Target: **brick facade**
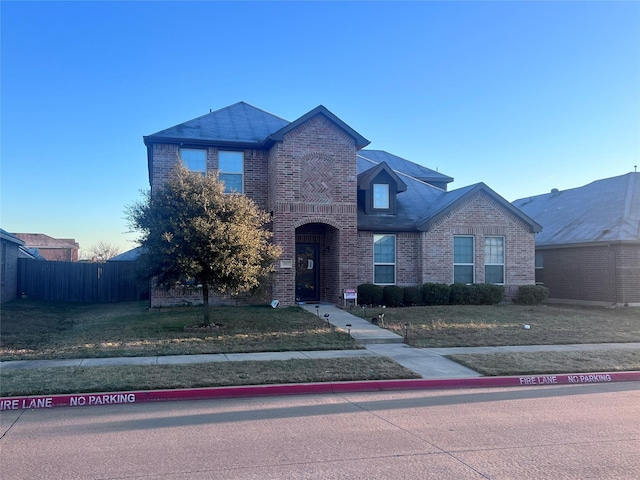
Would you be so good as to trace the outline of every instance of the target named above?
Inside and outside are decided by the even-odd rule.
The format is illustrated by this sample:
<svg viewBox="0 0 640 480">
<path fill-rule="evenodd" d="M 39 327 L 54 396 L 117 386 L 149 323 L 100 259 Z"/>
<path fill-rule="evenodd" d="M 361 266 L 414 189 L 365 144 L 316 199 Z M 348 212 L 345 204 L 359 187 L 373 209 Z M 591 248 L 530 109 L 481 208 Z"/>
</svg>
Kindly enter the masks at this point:
<svg viewBox="0 0 640 480">
<path fill-rule="evenodd" d="M 269 155 L 269 211 L 273 212 L 274 241 L 283 248 L 282 260 L 276 264 L 276 280 L 273 291 L 273 296 L 285 305 L 295 304 L 295 249 L 296 243 L 296 232 L 303 236 L 311 224 L 316 226 L 317 243 L 321 246 L 320 299 L 338 303 L 343 289 L 356 287 L 357 263 L 357 228 L 356 147 L 353 139 L 324 116 L 317 115 L 286 134 L 282 142 L 274 144 Z"/>
<path fill-rule="evenodd" d="M 152 189 L 164 183 L 179 161 L 179 147 L 207 149 L 207 174 L 217 174 L 219 149 L 242 151 L 244 155 L 244 191 L 262 209 L 271 213 L 273 240 L 283 250 L 269 285 L 265 287 L 263 296 L 278 300 L 282 306 L 292 305 L 304 298 L 342 304 L 344 291 L 373 281 L 373 235 L 388 226 L 388 234 L 396 235 L 396 259 L 395 284 L 403 286 L 434 282 L 452 283 L 453 279 L 453 235 L 473 235 L 476 240 L 475 262 L 477 283 L 484 283 L 484 236 L 505 236 L 506 254 L 506 286 L 534 283 L 534 231 L 540 226 L 526 223 L 510 205 L 483 184 L 446 198 L 446 215 L 427 227 L 421 227 L 420 218 L 436 199 L 448 195 L 445 188 L 435 188 L 411 176 L 398 177 L 395 172 L 402 172 L 402 165 L 392 168 L 383 160 L 373 161 L 365 166 L 361 165 L 363 147 L 370 143 L 323 107 L 318 107 L 291 124 L 241 102 L 211 114 L 144 138 L 149 152 L 150 181 Z M 358 204 L 358 191 L 371 193 L 373 184 L 388 183 L 390 187 L 389 209 L 382 212 Z M 366 154 L 378 159 L 385 158 L 391 162 L 404 161 L 421 175 L 440 178 L 443 187 L 452 179 L 400 158 L 381 151 Z M 184 303 L 199 301 L 195 296 L 177 292 L 169 293 L 152 290 L 152 305 L 170 304 L 172 296 Z M 316 276 L 312 282 L 301 281 L 305 267 Z M 394 231 L 398 212 L 402 212 L 402 227 Z M 372 222 L 372 228 L 359 223 L 359 215 Z M 196 139 L 175 140 L 187 131 Z M 411 196 L 405 180 L 421 195 Z M 211 298 L 212 303 L 242 300 Z"/>
<path fill-rule="evenodd" d="M 640 304 L 640 245 L 612 244 L 601 244 L 559 248 L 547 248 L 538 250 L 543 259 L 544 284 L 549 290 L 549 297 L 553 299 L 626 304 Z"/>
<path fill-rule="evenodd" d="M 474 253 L 475 283 L 484 283 L 484 239 L 488 236 L 500 236 L 505 238 L 505 286 L 509 292 L 510 287 L 534 283 L 534 248 L 535 238 L 529 227 L 487 195 L 481 192 L 474 195 L 451 211 L 428 231 L 419 233 L 405 232 L 396 234 L 396 272 L 398 285 L 418 285 L 428 282 L 453 284 L 453 237 L 457 235 L 474 236 Z M 371 283 L 373 279 L 373 232 L 359 232 L 359 255 L 358 283 Z"/>
</svg>

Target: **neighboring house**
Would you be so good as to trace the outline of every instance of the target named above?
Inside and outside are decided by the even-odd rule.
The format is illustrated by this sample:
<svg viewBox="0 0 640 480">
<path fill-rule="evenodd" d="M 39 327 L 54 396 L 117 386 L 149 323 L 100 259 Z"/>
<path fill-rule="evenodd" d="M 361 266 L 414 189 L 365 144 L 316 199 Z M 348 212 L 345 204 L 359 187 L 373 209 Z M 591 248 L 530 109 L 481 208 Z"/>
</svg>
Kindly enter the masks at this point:
<svg viewBox="0 0 640 480">
<path fill-rule="evenodd" d="M 541 231 L 541 226 L 482 183 L 447 192 L 450 177 L 383 151 L 362 149 L 370 142 L 321 105 L 291 123 L 246 103 L 241 102 L 145 137 L 150 184 L 152 192 L 165 182 L 173 168 L 181 162 L 193 171 L 218 175 L 228 190 L 244 193 L 272 216 L 273 240 L 284 249 L 271 284 L 271 298 L 279 300 L 282 305 L 322 301 L 342 303 L 344 289 L 353 289 L 364 283 L 405 286 L 433 282 L 495 283 L 504 285 L 510 293 L 520 285 L 534 284 L 534 233 Z"/>
<path fill-rule="evenodd" d="M 640 173 L 633 173 L 596 181 L 582 187 L 560 191 L 555 189 L 550 193 L 517 200 L 512 204 L 543 225 L 544 230 L 536 235 L 536 263 L 537 281 L 549 288 L 551 299 L 640 305 Z"/>
<path fill-rule="evenodd" d="M 0 273 L 1 295 L 0 302 L 3 303 L 17 298 L 18 282 L 18 260 L 24 253 L 24 242 L 13 235 L 0 228 L 0 243 L 1 247 Z"/>
<path fill-rule="evenodd" d="M 46 260 L 55 261 L 78 262 L 79 244 L 73 239 L 56 239 L 44 234 L 20 233 L 14 233 L 14 235 L 24 242 L 27 248 L 37 250 L 40 255 Z"/>
</svg>

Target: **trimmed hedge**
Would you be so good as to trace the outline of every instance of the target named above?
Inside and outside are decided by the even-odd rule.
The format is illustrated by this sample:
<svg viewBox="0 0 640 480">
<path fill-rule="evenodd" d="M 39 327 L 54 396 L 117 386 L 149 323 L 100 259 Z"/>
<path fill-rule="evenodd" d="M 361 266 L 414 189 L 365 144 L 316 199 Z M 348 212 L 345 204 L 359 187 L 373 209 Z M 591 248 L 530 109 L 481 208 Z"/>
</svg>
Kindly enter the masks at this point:
<svg viewBox="0 0 640 480">
<path fill-rule="evenodd" d="M 362 305 L 375 305 L 375 306 L 383 304 L 383 287 L 373 284 L 362 284 L 358 286 L 358 303 Z"/>
<path fill-rule="evenodd" d="M 487 284 L 475 284 L 471 286 L 476 290 L 477 297 L 476 300 L 481 305 L 495 305 L 500 303 L 504 299 L 505 291 L 503 285 Z"/>
<path fill-rule="evenodd" d="M 418 305 L 422 304 L 422 295 L 419 287 L 413 286 L 403 287 L 404 293 L 403 305 L 408 306 Z"/>
<path fill-rule="evenodd" d="M 390 307 L 421 305 L 433 306 L 438 305 L 497 305 L 504 299 L 505 291 L 503 285 L 485 284 L 465 284 L 457 283 L 450 286 L 442 283 L 426 283 L 420 286 L 408 286 L 402 287 L 395 285 L 380 286 L 371 283 L 358 285 L 358 303 L 362 305 L 384 305 Z M 545 287 L 527 286 L 535 288 L 530 293 L 527 288 L 520 287 L 523 292 L 523 302 L 529 302 L 531 298 L 537 298 L 544 293 L 544 297 L 538 303 L 545 299 L 548 291 Z M 543 288 L 546 292 L 541 292 L 536 289 Z"/>
<path fill-rule="evenodd" d="M 500 303 L 504 297 L 504 287 L 500 285 L 488 284 L 473 284 L 469 285 L 457 283 L 451 286 L 449 302 L 454 305 L 494 305 Z"/>
<path fill-rule="evenodd" d="M 514 303 L 525 305 L 537 305 L 542 303 L 548 297 L 549 291 L 546 287 L 538 285 L 523 285 L 519 287 L 517 296 L 514 300 Z"/>
<path fill-rule="evenodd" d="M 449 304 L 450 294 L 450 289 L 449 285 L 441 283 L 426 283 L 421 286 L 422 299 L 422 303 L 429 306 L 438 305 L 445 305 Z"/>
<path fill-rule="evenodd" d="M 395 285 L 390 285 L 383 287 L 383 303 L 388 307 L 397 307 L 402 306 L 404 298 L 404 291 L 402 287 Z"/>
</svg>

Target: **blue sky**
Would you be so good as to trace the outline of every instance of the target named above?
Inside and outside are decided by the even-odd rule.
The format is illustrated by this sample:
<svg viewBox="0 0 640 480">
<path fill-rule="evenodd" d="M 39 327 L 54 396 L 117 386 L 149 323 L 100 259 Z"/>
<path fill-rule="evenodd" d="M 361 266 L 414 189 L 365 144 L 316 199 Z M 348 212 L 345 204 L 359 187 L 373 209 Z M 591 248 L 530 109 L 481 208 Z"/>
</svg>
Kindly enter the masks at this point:
<svg viewBox="0 0 640 480">
<path fill-rule="evenodd" d="M 44 233 L 59 238 L 75 238 L 85 250 L 101 240 L 127 249 L 134 247 L 123 209 L 140 198 L 139 190 L 148 188 L 144 136 L 242 100 L 291 121 L 322 104 L 373 143 L 368 148 L 385 150 L 455 177 L 451 190 L 482 181 L 509 201 L 550 191 L 577 187 L 598 179 L 625 174 L 640 166 L 640 3 L 635 1 L 431 2 L 1 2 L 1 227 L 10 232 Z"/>
</svg>

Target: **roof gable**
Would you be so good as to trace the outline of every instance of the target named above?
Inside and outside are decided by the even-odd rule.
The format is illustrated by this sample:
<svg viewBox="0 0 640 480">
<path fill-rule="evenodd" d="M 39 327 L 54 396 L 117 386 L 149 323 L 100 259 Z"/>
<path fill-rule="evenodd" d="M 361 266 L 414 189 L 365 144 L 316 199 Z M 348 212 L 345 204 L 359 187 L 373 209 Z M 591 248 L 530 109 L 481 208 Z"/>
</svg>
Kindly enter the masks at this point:
<svg viewBox="0 0 640 480">
<path fill-rule="evenodd" d="M 633 172 L 621 176 L 595 181 L 582 187 L 519 199 L 512 204 L 544 226 L 544 231 L 536 236 L 536 244 L 540 246 L 564 245 L 582 243 L 621 241 L 640 241 L 640 173 Z"/>
<path fill-rule="evenodd" d="M 370 190 L 372 181 L 381 173 L 385 171 L 396 184 L 396 193 L 400 193 L 407 190 L 407 185 L 389 166 L 385 161 L 359 174 L 357 178 L 358 189 L 365 190 Z"/>
<path fill-rule="evenodd" d="M 304 115 L 273 133 L 269 136 L 268 140 L 276 142 L 283 140 L 284 135 L 296 128 L 317 115 L 322 115 L 353 138 L 358 149 L 362 148 L 370 143 L 369 141 L 354 130 L 332 113 L 325 107 L 320 105 Z"/>
<path fill-rule="evenodd" d="M 434 202 L 427 209 L 422 218 L 418 223 L 418 229 L 422 231 L 428 231 L 432 225 L 445 216 L 459 205 L 475 194 L 481 192 L 485 194 L 528 226 L 531 232 L 540 232 L 543 227 L 534 220 L 508 202 L 485 184 L 481 182 L 477 184 L 472 185 L 448 192 L 444 193 Z"/>
</svg>

